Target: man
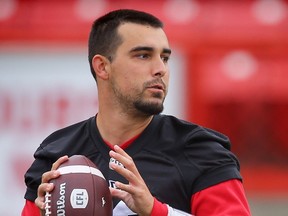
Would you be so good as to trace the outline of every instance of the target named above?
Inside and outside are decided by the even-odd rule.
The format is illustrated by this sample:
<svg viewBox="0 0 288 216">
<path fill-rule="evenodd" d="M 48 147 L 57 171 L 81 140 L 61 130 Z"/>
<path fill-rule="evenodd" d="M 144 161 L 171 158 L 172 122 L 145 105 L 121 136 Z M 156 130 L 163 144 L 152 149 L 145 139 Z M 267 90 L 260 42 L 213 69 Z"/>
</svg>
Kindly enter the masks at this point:
<svg viewBox="0 0 288 216">
<path fill-rule="evenodd" d="M 172 116 L 160 115 L 163 109 L 163 104 L 168 88 L 169 75 L 168 62 L 171 52 L 169 43 L 160 20 L 147 13 L 131 10 L 118 10 L 111 12 L 95 21 L 92 27 L 89 40 L 89 59 L 91 70 L 98 87 L 99 111 L 96 116 L 84 121 L 55 132 L 45 139 L 35 153 L 35 161 L 26 173 L 25 178 L 27 189 L 25 196 L 26 202 L 22 215 L 39 215 L 38 206 L 43 214 L 45 205 L 44 200 L 45 191 L 53 191 L 53 185 L 48 183 L 50 179 L 58 177 L 57 167 L 72 155 L 81 154 L 91 159 L 103 173 L 110 187 L 114 206 L 113 215 L 183 215 L 192 214 L 197 216 L 250 215 L 249 209 L 241 181 L 238 159 L 229 151 L 230 147 L 228 138 L 219 133 L 179 119 Z M 109 162 L 111 158 L 118 163 Z"/>
</svg>

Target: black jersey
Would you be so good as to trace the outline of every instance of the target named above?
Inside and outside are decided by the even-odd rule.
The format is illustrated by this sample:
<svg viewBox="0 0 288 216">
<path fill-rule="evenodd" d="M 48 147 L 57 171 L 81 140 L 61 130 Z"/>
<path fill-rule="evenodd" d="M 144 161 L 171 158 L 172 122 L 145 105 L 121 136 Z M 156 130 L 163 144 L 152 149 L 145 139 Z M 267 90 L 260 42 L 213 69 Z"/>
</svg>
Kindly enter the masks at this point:
<svg viewBox="0 0 288 216">
<path fill-rule="evenodd" d="M 238 160 L 230 150 L 230 143 L 227 137 L 217 132 L 176 118 L 172 116 L 162 115 L 155 115 L 153 119 L 148 126 L 125 150 L 133 159 L 141 175 L 148 187 L 152 195 L 162 202 L 168 204 L 174 208 L 188 212 L 191 212 L 191 195 L 206 188 L 227 180 L 234 179 L 241 179 Z M 41 181 L 41 177 L 43 173 L 51 169 L 52 164 L 60 157 L 64 155 L 71 156 L 77 154 L 84 155 L 94 162 L 101 171 L 109 184 L 112 188 L 115 181 L 127 182 L 122 176 L 109 168 L 109 162 L 110 158 L 109 154 L 110 148 L 105 143 L 101 137 L 98 130 L 95 117 L 89 119 L 57 131 L 46 138 L 36 151 L 34 155 L 35 160 L 25 175 L 25 180 L 27 187 L 25 199 L 33 201 L 37 198 L 37 189 Z M 113 200 L 114 210 L 120 207 L 121 202 L 118 200 Z"/>
</svg>

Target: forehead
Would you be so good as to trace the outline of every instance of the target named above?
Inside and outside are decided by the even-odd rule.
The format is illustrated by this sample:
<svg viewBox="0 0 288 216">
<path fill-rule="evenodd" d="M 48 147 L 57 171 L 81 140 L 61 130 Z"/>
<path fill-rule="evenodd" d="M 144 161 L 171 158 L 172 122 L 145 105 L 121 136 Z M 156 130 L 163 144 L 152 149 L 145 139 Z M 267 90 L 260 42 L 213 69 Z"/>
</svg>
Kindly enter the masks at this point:
<svg viewBox="0 0 288 216">
<path fill-rule="evenodd" d="M 132 23 L 125 23 L 120 25 L 118 29 L 118 33 L 121 37 L 123 41 L 122 46 L 126 47 L 143 46 L 149 46 L 154 48 L 158 48 L 162 49 L 169 48 L 169 43 L 166 35 L 162 28 L 156 28 L 148 25 L 144 25 Z"/>
</svg>

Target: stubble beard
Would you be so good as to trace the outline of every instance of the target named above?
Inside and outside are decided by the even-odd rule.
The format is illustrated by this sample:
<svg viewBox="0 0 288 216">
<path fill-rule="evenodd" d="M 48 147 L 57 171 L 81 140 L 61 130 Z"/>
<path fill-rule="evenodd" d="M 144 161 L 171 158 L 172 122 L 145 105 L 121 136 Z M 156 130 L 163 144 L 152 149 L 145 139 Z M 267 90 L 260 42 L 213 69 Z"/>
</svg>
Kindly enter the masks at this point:
<svg viewBox="0 0 288 216">
<path fill-rule="evenodd" d="M 133 100 L 132 96 L 122 94 L 120 90 L 114 86 L 114 88 L 113 89 L 117 99 L 121 105 L 124 112 L 131 113 L 133 113 L 137 115 L 149 116 L 159 114 L 164 110 L 164 105 L 163 105 L 165 97 L 164 95 L 159 92 L 158 93 L 154 92 L 152 95 L 152 98 L 157 98 L 158 102 L 153 101 L 145 100 L 144 92 L 139 93 Z M 162 98 L 162 101 L 158 101 L 161 100 Z"/>
<path fill-rule="evenodd" d="M 153 115 L 159 114 L 163 111 L 164 107 L 163 103 L 164 102 L 164 98 L 162 101 L 162 102 L 152 102 L 146 101 L 142 98 L 144 97 L 139 97 L 134 103 L 134 107 L 143 114 L 148 116 Z M 160 93 L 153 93 L 152 97 L 155 98 L 160 99 L 162 98 L 162 94 Z"/>
</svg>

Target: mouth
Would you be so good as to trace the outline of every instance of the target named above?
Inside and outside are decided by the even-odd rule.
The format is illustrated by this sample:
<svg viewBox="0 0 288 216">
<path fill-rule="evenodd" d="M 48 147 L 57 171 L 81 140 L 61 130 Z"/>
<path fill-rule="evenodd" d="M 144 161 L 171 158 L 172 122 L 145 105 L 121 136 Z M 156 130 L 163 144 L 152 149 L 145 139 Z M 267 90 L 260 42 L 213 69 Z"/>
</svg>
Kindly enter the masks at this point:
<svg viewBox="0 0 288 216">
<path fill-rule="evenodd" d="M 160 90 L 164 91 L 165 89 L 163 85 L 159 84 L 155 84 L 153 85 L 148 87 L 148 88 L 153 89 Z"/>
<path fill-rule="evenodd" d="M 160 98 L 161 98 L 165 97 L 166 93 L 166 86 L 164 82 L 162 81 L 164 80 L 159 79 L 155 79 L 155 80 L 148 82 L 147 82 L 144 84 L 146 89 L 152 93 L 153 97 Z"/>
</svg>

